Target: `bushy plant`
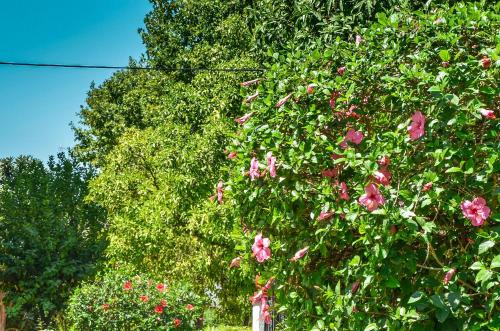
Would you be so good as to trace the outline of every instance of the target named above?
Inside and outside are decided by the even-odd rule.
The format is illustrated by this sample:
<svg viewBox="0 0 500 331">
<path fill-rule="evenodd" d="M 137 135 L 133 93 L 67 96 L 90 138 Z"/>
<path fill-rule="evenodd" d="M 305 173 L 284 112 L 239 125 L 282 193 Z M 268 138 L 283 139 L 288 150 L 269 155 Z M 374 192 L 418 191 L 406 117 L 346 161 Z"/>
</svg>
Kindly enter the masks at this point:
<svg viewBox="0 0 500 331">
<path fill-rule="evenodd" d="M 76 330 L 170 330 L 174 329 L 185 330 L 194 330 L 203 324 L 203 310 L 207 303 L 206 299 L 192 293 L 188 285 L 177 284 L 173 285 L 166 284 L 164 280 L 149 276 L 145 274 L 132 276 L 128 273 L 117 271 L 109 272 L 98 280 L 82 284 L 75 292 L 69 301 L 68 316 Z"/>
<path fill-rule="evenodd" d="M 355 30 L 352 36 L 306 53 L 293 50 L 285 55 L 274 54 L 275 61 L 261 81 L 243 89 L 243 97 L 259 93 L 244 109 L 244 115 L 236 120 L 242 127 L 228 148 L 231 157 L 227 180 L 221 189 L 224 199 L 220 208 L 241 227 L 241 244 L 236 247 L 234 267 L 242 266 L 234 274 L 249 281 L 260 272 L 260 290 L 252 299 L 258 303 L 268 292 L 276 295 L 279 308 L 287 317 L 286 324 L 292 330 L 350 330 L 401 329 L 492 330 L 500 328 L 500 275 L 498 193 L 499 145 L 498 132 L 500 44 L 499 4 L 489 6 L 482 2 L 420 12 L 398 12 L 377 14 L 378 21 L 369 27 Z M 270 288 L 261 287 L 265 281 L 272 280 Z"/>
</svg>

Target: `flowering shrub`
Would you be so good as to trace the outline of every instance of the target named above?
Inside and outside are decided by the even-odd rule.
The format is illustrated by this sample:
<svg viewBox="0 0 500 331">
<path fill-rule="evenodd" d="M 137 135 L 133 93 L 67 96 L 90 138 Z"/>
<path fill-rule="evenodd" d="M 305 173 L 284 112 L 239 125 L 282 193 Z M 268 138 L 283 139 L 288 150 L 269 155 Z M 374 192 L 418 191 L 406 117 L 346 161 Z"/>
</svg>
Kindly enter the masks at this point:
<svg viewBox="0 0 500 331">
<path fill-rule="evenodd" d="M 252 94 L 251 101 L 243 104 L 243 116 L 237 119 L 240 130 L 227 150 L 232 153 L 224 186 L 224 210 L 244 225 L 240 237 L 243 244 L 237 247 L 231 266 L 241 270 L 233 274 L 249 279 L 261 273 L 260 287 L 265 284 L 265 293 L 274 292 L 279 310 L 288 316 L 286 323 L 292 330 L 372 330 L 380 328 L 395 330 L 463 329 L 474 330 L 500 328 L 499 252 L 498 175 L 500 146 L 498 136 L 500 42 L 499 5 L 487 7 L 480 4 L 458 4 L 452 8 L 434 9 L 428 12 L 379 14 L 377 22 L 348 40 L 337 39 L 332 45 L 306 53 L 292 50 L 287 56 L 274 54 L 275 62 L 260 82 L 242 88 L 244 98 Z M 261 297 L 253 295 L 253 303 Z"/>
<path fill-rule="evenodd" d="M 70 301 L 68 312 L 69 319 L 74 323 L 75 329 L 82 330 L 192 330 L 202 325 L 203 306 L 207 303 L 199 297 L 191 293 L 187 287 L 171 287 L 161 280 L 150 278 L 144 275 L 132 276 L 117 272 L 106 274 L 101 281 L 84 284 L 76 290 Z"/>
</svg>

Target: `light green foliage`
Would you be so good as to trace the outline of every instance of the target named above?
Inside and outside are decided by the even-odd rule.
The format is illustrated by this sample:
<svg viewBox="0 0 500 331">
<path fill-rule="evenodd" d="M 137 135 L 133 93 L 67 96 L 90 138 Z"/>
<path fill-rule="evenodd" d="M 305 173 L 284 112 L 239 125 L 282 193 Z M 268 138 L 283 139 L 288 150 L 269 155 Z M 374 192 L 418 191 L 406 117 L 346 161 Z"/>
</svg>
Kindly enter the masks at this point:
<svg viewBox="0 0 500 331">
<path fill-rule="evenodd" d="M 105 212 L 94 204 L 89 204 L 82 201 L 88 192 L 87 185 L 88 181 L 94 174 L 93 169 L 84 166 L 63 154 L 59 154 L 57 159 L 51 158 L 46 168 L 41 161 L 28 157 L 20 157 L 16 159 L 0 159 L 0 291 L 7 294 L 4 302 L 8 310 L 8 324 L 22 328 L 33 329 L 37 320 L 45 326 L 55 314 L 61 313 L 73 287 L 83 278 L 92 274 L 104 248 L 103 227 L 105 223 Z"/>
<path fill-rule="evenodd" d="M 242 232 L 234 256 L 245 256 L 239 276 L 249 281 L 259 272 L 264 280 L 276 277 L 273 289 L 281 312 L 287 316 L 286 323 L 291 330 L 347 330 L 404 329 L 497 330 L 500 322 L 499 253 L 498 175 L 499 121 L 481 116 L 480 109 L 492 109 L 498 117 L 500 69 L 499 8 L 482 4 L 459 4 L 451 9 L 432 8 L 428 11 L 378 13 L 376 23 L 354 30 L 364 39 L 357 47 L 353 38 L 338 38 L 331 44 L 304 51 L 293 49 L 285 54 L 270 54 L 275 59 L 260 85 L 242 89 L 242 97 L 258 92 L 260 97 L 240 113 L 254 113 L 227 149 L 239 154 L 228 169 L 226 213 L 252 230 L 248 235 Z M 387 202 L 371 214 L 357 201 L 379 166 L 377 162 L 383 156 L 390 157 L 391 185 L 378 187 Z M 479 196 L 485 199 L 493 213 L 482 227 L 475 227 L 462 214 L 459 203 Z M 253 181 L 247 175 L 252 157 L 259 159 L 261 174 L 266 167 L 266 153 L 271 151 L 277 158 L 278 177 L 264 176 Z M 251 255 L 252 238 L 259 232 L 271 239 L 272 258 L 259 265 Z M 415 111 L 421 111 L 426 118 L 424 137 L 410 141 L 407 128 Z M 350 128 L 362 131 L 365 137 L 361 144 L 344 149 L 339 146 Z M 309 254 L 295 263 L 288 260 L 305 245 L 310 247 Z M 339 182 L 346 182 L 350 197 L 347 202 L 339 198 Z M 334 212 L 331 221 L 317 221 L 320 211 Z M 333 180 L 322 175 L 322 171 L 337 167 L 339 171 Z M 448 285 L 443 283 L 443 277 L 451 267 L 457 270 Z M 275 104 L 289 93 L 293 96 L 282 108 L 276 108 Z M 491 59 L 491 66 L 484 69 L 480 61 L 484 55 Z M 314 93 L 307 93 L 306 85 L 315 83 Z M 330 101 L 333 92 L 339 92 L 333 108 Z M 347 116 L 349 108 L 359 114 L 359 118 Z M 341 65 L 347 68 L 342 76 L 336 71 Z M 423 185 L 430 182 L 433 187 L 425 192 Z"/>
</svg>

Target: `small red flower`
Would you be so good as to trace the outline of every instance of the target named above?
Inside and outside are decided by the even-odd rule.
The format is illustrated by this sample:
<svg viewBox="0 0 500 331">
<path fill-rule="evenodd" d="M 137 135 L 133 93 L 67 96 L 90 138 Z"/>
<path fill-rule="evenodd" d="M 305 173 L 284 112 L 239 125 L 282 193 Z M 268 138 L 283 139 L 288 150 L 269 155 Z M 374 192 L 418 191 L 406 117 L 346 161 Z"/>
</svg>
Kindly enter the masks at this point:
<svg viewBox="0 0 500 331">
<path fill-rule="evenodd" d="M 163 292 L 165 289 L 165 285 L 162 283 L 160 283 L 156 285 L 157 290 L 161 292 Z"/>
<path fill-rule="evenodd" d="M 106 303 L 102 305 L 102 309 L 106 311 L 110 308 L 110 305 Z"/>
<path fill-rule="evenodd" d="M 190 311 L 194 309 L 194 306 L 191 304 L 187 304 L 186 307 L 186 309 Z"/>
<path fill-rule="evenodd" d="M 423 187 L 422 191 L 424 192 L 430 190 L 432 188 L 433 184 L 432 182 L 428 182 L 430 183 L 426 183 Z"/>
<path fill-rule="evenodd" d="M 162 314 L 164 310 L 164 307 L 161 305 L 157 305 L 154 310 L 156 312 L 154 313 L 161 314 Z"/>
<path fill-rule="evenodd" d="M 345 72 L 346 68 L 343 66 L 339 67 L 337 70 L 338 74 L 342 76 Z"/>
<path fill-rule="evenodd" d="M 146 295 L 142 295 L 139 297 L 141 301 L 145 303 L 149 301 L 149 297 Z"/>
<path fill-rule="evenodd" d="M 166 300 L 164 299 L 163 298 L 160 302 L 160 305 L 163 307 L 167 307 L 168 305 Z"/>
<path fill-rule="evenodd" d="M 123 286 L 123 289 L 127 291 L 132 289 L 132 285 L 131 281 L 126 281 Z"/>
<path fill-rule="evenodd" d="M 181 320 L 177 318 L 175 318 L 173 322 L 174 322 L 175 327 L 178 328 L 181 324 Z"/>
<path fill-rule="evenodd" d="M 480 62 L 481 62 L 481 64 L 484 69 L 488 69 L 490 67 L 491 63 L 491 59 L 489 57 L 485 56 L 483 56 L 483 57 Z"/>
</svg>

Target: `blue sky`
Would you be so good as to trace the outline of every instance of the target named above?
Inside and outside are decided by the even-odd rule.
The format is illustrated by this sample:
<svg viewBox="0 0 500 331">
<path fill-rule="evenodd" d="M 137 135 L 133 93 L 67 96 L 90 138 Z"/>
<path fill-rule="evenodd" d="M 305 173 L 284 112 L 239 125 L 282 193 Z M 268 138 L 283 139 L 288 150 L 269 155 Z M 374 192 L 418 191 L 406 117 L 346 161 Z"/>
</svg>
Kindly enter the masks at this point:
<svg viewBox="0 0 500 331">
<path fill-rule="evenodd" d="M 138 59 L 144 48 L 137 30 L 143 26 L 143 17 L 152 8 L 147 0 L 25 0 L 23 1 L 2 1 L 2 8 L 0 12 L 0 61 L 82 64 L 127 65 L 129 56 Z M 24 155 L 32 155 L 46 161 L 48 156 L 75 144 L 69 123 L 78 121 L 76 114 L 85 101 L 86 94 L 92 81 L 98 84 L 111 75 L 113 71 L 89 69 L 26 68 L 5 66 L 0 66 L 0 157 Z"/>
</svg>

